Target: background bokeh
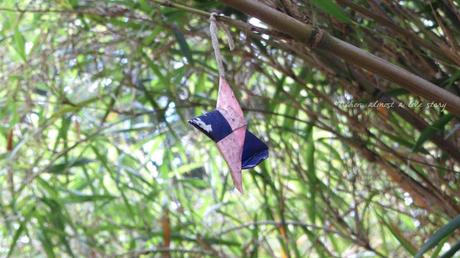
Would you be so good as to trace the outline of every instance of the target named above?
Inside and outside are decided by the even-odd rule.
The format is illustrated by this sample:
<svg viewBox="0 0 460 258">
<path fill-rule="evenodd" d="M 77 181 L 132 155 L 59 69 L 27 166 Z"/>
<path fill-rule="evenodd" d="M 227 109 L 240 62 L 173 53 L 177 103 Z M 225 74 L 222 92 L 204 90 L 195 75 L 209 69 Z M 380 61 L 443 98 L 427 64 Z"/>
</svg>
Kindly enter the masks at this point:
<svg viewBox="0 0 460 258">
<path fill-rule="evenodd" d="M 25 257 L 151 257 L 411 257 L 434 231 L 459 214 L 460 120 L 441 107 L 426 107 L 426 101 L 375 75 L 324 52 L 314 50 L 255 19 L 215 1 L 191 1 L 128 0 L 106 1 L 73 0 L 43 1 L 3 0 L 0 7 L 0 256 Z M 424 1 L 273 0 L 263 2 L 304 22 L 319 26 L 333 35 L 394 63 L 456 94 L 460 95 L 460 3 L 456 0 Z M 213 10 L 232 19 L 219 17 L 219 36 L 228 79 L 243 107 L 252 131 L 270 146 L 270 158 L 254 169 L 243 171 L 243 196 L 233 188 L 227 166 L 213 143 L 186 123 L 189 118 L 214 108 L 217 94 L 218 74 L 210 42 L 208 17 Z M 445 239 L 431 251 L 436 258 L 456 243 L 455 236 Z M 400 102 L 394 109 L 366 104 Z M 355 108 L 342 104 L 347 102 L 362 103 L 362 107 Z M 230 52 L 227 44 L 231 37 L 236 48 Z M 419 106 L 407 106 L 416 102 L 424 103 Z"/>
</svg>

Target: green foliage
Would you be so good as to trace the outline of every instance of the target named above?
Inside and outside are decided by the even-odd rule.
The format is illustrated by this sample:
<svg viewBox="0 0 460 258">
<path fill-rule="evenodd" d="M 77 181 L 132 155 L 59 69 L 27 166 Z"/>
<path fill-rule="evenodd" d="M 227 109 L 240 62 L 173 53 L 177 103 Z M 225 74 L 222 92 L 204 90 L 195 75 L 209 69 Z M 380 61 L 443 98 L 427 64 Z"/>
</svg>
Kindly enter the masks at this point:
<svg viewBox="0 0 460 258">
<path fill-rule="evenodd" d="M 452 114 L 446 114 L 441 117 L 430 126 L 426 128 L 426 129 L 422 131 L 413 148 L 413 151 L 417 151 L 422 147 L 425 142 L 435 135 L 438 134 L 443 131 L 445 127 L 454 117 Z"/>
<path fill-rule="evenodd" d="M 416 258 L 420 258 L 425 253 L 429 250 L 434 247 L 438 244 L 445 238 L 452 234 L 456 229 L 460 228 L 460 215 L 451 220 L 432 235 L 423 245 L 415 255 L 414 257 Z M 451 257 L 456 251 L 460 249 L 459 245 L 457 242 L 450 250 L 443 255 L 443 257 Z"/>
<path fill-rule="evenodd" d="M 24 37 L 18 29 L 15 29 L 13 40 L 14 42 L 13 46 L 14 48 L 22 59 L 24 60 L 22 61 L 26 61 L 25 41 L 25 39 Z"/>
<path fill-rule="evenodd" d="M 453 231 L 458 227 L 458 213 L 459 119 L 440 107 L 423 108 L 410 106 L 410 102 L 424 102 L 411 92 L 321 51 L 310 51 L 308 47 L 217 1 L 188 1 L 133 0 L 99 1 L 68 0 L 54 1 L 7 1 L 0 2 L 0 225 L 0 257 L 13 257 L 195 257 L 405 257 L 416 254 L 446 257 L 454 255 L 459 247 Z M 310 22 L 339 37 L 428 79 L 459 95 L 458 43 L 460 34 L 455 8 L 447 8 L 451 1 L 379 1 L 351 1 L 387 20 L 373 18 L 347 1 L 270 1 L 275 9 L 285 12 L 303 22 Z M 254 169 L 243 171 L 244 196 L 234 191 L 227 166 L 213 143 L 187 124 L 187 119 L 215 108 L 218 74 L 209 36 L 209 13 L 216 10 L 227 18 L 218 18 L 220 44 L 228 79 L 243 107 L 251 129 L 270 146 L 270 158 Z M 399 111 L 381 107 L 352 108 L 344 105 L 347 101 L 364 105 L 394 99 L 403 104 Z M 236 42 L 234 51 L 228 50 L 225 27 Z"/>
<path fill-rule="evenodd" d="M 410 240 L 405 237 L 401 232 L 398 227 L 392 224 L 385 221 L 385 219 L 380 216 L 379 217 L 380 219 L 383 224 L 391 233 L 398 241 L 405 250 L 411 255 L 415 255 L 416 253 L 416 249 L 413 245 Z"/>
<path fill-rule="evenodd" d="M 352 21 L 351 20 L 345 12 L 332 0 L 313 0 L 310 2 L 325 12 L 331 15 L 339 20 L 339 21 L 348 23 Z"/>
</svg>

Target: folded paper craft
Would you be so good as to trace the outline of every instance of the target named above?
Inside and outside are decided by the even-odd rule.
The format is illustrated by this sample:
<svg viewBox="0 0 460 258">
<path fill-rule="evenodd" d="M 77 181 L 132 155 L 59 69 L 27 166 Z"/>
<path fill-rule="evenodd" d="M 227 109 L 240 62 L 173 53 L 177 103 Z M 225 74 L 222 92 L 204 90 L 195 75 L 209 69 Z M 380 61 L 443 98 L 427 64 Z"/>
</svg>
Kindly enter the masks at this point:
<svg viewBox="0 0 460 258">
<path fill-rule="evenodd" d="M 242 185 L 242 177 L 241 170 L 253 168 L 268 157 L 268 146 L 247 130 L 247 123 L 244 117 L 243 112 L 230 87 L 224 78 L 220 76 L 219 85 L 219 89 L 216 110 L 191 119 L 189 123 L 201 131 L 214 141 L 229 167 L 234 185 L 241 193 L 243 192 Z"/>
</svg>

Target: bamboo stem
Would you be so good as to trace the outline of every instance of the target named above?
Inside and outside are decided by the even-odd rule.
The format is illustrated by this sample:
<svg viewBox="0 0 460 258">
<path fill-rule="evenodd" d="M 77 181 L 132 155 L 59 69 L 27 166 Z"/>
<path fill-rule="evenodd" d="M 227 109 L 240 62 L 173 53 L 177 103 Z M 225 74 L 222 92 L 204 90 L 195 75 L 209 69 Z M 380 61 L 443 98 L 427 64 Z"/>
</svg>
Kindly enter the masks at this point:
<svg viewBox="0 0 460 258">
<path fill-rule="evenodd" d="M 346 61 L 356 65 L 383 77 L 393 82 L 398 84 L 418 96 L 423 97 L 428 100 L 440 103 L 445 103 L 447 109 L 455 115 L 460 116 L 460 98 L 446 90 L 383 59 L 373 55 L 357 47 L 332 36 L 325 32 L 320 33 L 312 26 L 301 22 L 289 16 L 255 0 L 220 0 L 224 3 L 250 15 L 258 18 L 272 27 L 289 35 L 297 40 L 307 44 L 313 40 L 316 48 L 322 49 L 332 53 L 342 58 Z"/>
</svg>

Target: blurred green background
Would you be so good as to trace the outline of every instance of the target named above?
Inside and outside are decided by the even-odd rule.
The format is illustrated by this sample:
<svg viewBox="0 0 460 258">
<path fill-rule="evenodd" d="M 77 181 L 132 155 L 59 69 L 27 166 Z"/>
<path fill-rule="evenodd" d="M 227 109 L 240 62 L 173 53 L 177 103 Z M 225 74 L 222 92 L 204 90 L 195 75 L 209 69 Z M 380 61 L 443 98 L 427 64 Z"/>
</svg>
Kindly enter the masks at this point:
<svg viewBox="0 0 460 258">
<path fill-rule="evenodd" d="M 315 51 L 257 20 L 215 1 L 188 1 L 130 0 L 104 1 L 74 0 L 43 1 L 3 0 L 0 6 L 0 256 L 23 257 L 407 257 L 412 257 L 436 230 L 450 221 L 447 228 L 432 240 L 428 257 L 436 257 L 460 247 L 453 232 L 458 225 L 459 202 L 460 120 L 441 107 L 427 107 L 425 101 L 394 84 L 322 51 Z M 458 0 L 420 1 L 273 0 L 263 2 L 303 22 L 319 26 L 333 35 L 394 63 L 460 96 L 460 4 Z M 245 194 L 239 194 L 233 187 L 227 166 L 213 143 L 185 122 L 194 116 L 213 109 L 217 94 L 218 73 L 210 42 L 208 17 L 213 10 L 228 18 L 218 18 L 220 46 L 225 59 L 228 80 L 243 107 L 252 131 L 270 145 L 270 158 L 254 169 L 243 171 Z M 374 107 L 354 108 L 343 104 L 352 102 L 366 105 L 390 100 L 403 103 L 396 108 Z M 230 38 L 235 42 L 235 50 L 228 50 Z M 425 103 L 419 106 L 408 106 L 416 102 Z"/>
</svg>

